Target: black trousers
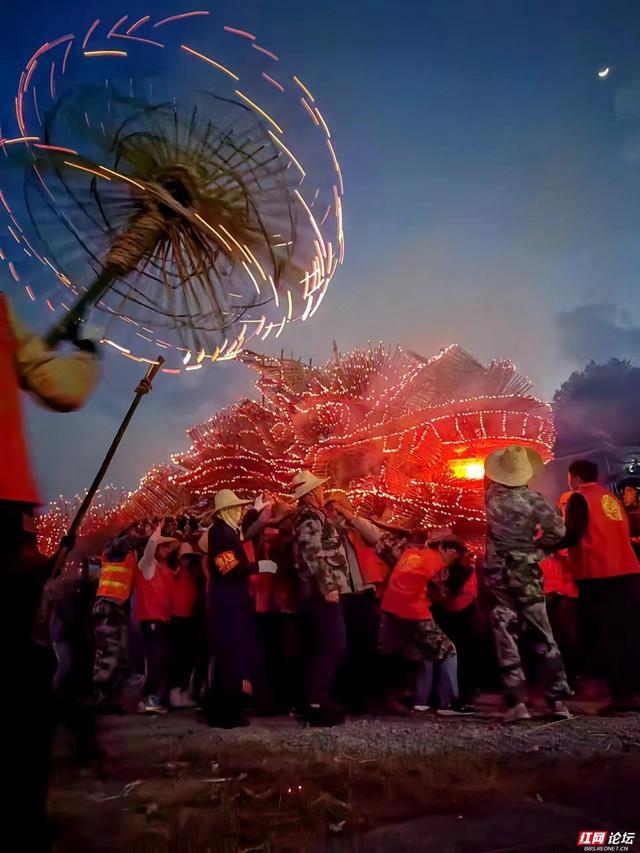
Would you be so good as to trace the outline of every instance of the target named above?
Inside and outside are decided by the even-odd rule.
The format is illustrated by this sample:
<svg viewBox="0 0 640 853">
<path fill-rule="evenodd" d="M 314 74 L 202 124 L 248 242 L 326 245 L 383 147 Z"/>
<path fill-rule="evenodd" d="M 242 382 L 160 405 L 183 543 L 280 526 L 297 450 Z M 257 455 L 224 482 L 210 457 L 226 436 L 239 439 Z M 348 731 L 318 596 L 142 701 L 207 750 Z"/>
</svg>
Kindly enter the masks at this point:
<svg viewBox="0 0 640 853">
<path fill-rule="evenodd" d="M 303 680 L 304 642 L 301 618 L 298 614 L 280 613 L 256 613 L 256 621 L 261 660 L 264 670 L 262 681 L 268 703 L 280 707 L 289 709 L 302 706 L 304 699 Z"/>
<path fill-rule="evenodd" d="M 640 573 L 608 578 L 578 581 L 580 606 L 593 618 L 593 623 L 584 626 L 594 638 L 600 650 L 603 669 L 608 682 L 613 701 L 627 701 L 640 690 L 640 629 L 638 619 L 640 611 Z"/>
<path fill-rule="evenodd" d="M 345 627 L 347 649 L 346 658 L 338 673 L 337 686 L 337 697 L 354 712 L 364 713 L 373 694 L 378 659 L 377 646 L 377 639 L 379 620 L 379 612 L 375 591 L 371 589 L 359 593 L 343 594 L 340 599 Z"/>
<path fill-rule="evenodd" d="M 343 609 L 339 603 L 334 604 L 326 602 L 319 592 L 306 604 L 305 613 L 309 634 L 310 656 L 307 667 L 305 692 L 307 704 L 325 707 L 330 704 L 336 675 L 347 654 L 346 632 Z"/>
<path fill-rule="evenodd" d="M 479 686 L 478 679 L 481 666 L 480 653 L 483 632 L 481 614 L 476 601 L 461 611 L 447 611 L 435 606 L 432 609 L 434 620 L 454 644 L 456 648 L 458 663 L 458 684 L 460 701 L 464 703 L 472 703 L 475 692 Z"/>
<path fill-rule="evenodd" d="M 195 620 L 191 617 L 177 617 L 173 616 L 170 627 L 172 661 L 171 688 L 176 687 L 184 691 L 188 690 L 195 667 L 196 657 L 196 631 Z"/>
<path fill-rule="evenodd" d="M 2 751 L 3 769 L 8 783 L 4 788 L 2 808 L 3 830 L 7 838 L 20 838 L 20 847 L 39 853 L 50 849 L 46 816 L 46 798 L 54 720 L 51 688 L 56 661 L 50 649 L 34 642 L 32 630 L 34 615 L 42 591 L 44 578 L 38 565 L 35 535 L 24 531 L 24 516 L 30 514 L 31 507 L 17 502 L 0 501 L 0 536 L 2 543 L 1 571 L 4 607 L 0 623 L 0 669 L 4 683 L 14 698 L 3 703 L 3 730 L 5 734 Z"/>
<path fill-rule="evenodd" d="M 167 703 L 169 690 L 171 659 L 171 627 L 169 622 L 144 620 L 140 622 L 142 634 L 145 663 L 145 679 L 143 689 L 144 697 L 157 696 L 163 704 Z"/>
</svg>

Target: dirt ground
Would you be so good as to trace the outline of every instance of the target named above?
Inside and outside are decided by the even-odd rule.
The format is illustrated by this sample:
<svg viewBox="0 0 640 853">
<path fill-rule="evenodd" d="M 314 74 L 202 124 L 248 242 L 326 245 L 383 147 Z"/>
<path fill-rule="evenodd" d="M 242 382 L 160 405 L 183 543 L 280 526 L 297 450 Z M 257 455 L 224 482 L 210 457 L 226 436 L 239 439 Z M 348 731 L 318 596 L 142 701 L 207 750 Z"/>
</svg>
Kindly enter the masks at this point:
<svg viewBox="0 0 640 853">
<path fill-rule="evenodd" d="M 332 730 L 311 730 L 290 719 L 256 720 L 250 728 L 225 732 L 200 726 L 193 714 L 184 711 L 161 718 L 125 717 L 106 720 L 100 737 L 105 758 L 89 768 L 79 768 L 72 758 L 69 737 L 62 732 L 57 745 L 56 769 L 51 788 L 51 813 L 60 830 L 56 851 L 143 851 L 147 853 L 218 851 L 436 851 L 574 851 L 579 829 L 640 830 L 640 716 L 612 719 L 584 716 L 554 724 L 542 718 L 512 728 L 501 725 L 489 708 L 481 718 L 445 719 L 429 714 L 417 719 L 361 718 Z"/>
</svg>

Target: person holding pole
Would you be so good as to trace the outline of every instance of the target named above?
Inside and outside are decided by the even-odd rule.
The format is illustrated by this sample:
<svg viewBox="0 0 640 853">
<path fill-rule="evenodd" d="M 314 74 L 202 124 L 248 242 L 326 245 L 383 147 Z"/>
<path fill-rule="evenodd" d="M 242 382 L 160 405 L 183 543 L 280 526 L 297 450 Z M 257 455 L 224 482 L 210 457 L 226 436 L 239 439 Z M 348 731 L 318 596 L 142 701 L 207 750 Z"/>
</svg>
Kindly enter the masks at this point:
<svg viewBox="0 0 640 853">
<path fill-rule="evenodd" d="M 5 294 L 0 293 L 0 499 L 0 528 L 3 538 L 3 596 L 8 605 L 0 623 L 0 650 L 3 680 L 22 701 L 5 706 L 7 739 L 3 765 L 11 781 L 3 806 L 27 849 L 44 850 L 46 832 L 45 797 L 49 755 L 50 721 L 43 710 L 48 704 L 47 678 L 39 678 L 37 674 L 47 667 L 47 654 L 32 641 L 32 622 L 46 576 L 46 563 L 37 553 L 34 513 L 40 499 L 30 463 L 22 421 L 20 391 L 24 390 L 48 408 L 60 412 L 70 412 L 82 407 L 97 383 L 100 371 L 95 346 L 74 336 L 71 342 L 78 351 L 68 356 L 55 355 L 45 343 L 22 325 Z"/>
</svg>

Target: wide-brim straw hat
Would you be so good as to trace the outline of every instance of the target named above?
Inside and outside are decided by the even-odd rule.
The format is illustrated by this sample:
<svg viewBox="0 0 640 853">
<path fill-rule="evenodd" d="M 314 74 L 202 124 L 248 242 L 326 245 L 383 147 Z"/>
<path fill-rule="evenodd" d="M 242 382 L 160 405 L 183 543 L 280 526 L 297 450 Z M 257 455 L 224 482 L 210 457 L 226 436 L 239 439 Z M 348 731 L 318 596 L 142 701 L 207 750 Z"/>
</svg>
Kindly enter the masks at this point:
<svg viewBox="0 0 640 853">
<path fill-rule="evenodd" d="M 393 512 L 389 509 L 385 509 L 380 515 L 373 516 L 369 519 L 373 524 L 382 529 L 395 533 L 407 535 L 411 535 L 413 527 L 407 519 L 398 516 L 394 516 Z"/>
<path fill-rule="evenodd" d="M 231 489 L 222 489 L 216 493 L 214 500 L 214 515 L 225 509 L 241 506 L 245 506 L 251 503 L 252 501 L 240 499 Z"/>
<path fill-rule="evenodd" d="M 297 501 L 314 490 L 328 482 L 330 478 L 320 478 L 315 475 L 309 470 L 302 470 L 293 477 L 292 484 L 294 488 L 294 497 Z"/>
<path fill-rule="evenodd" d="M 492 481 L 511 487 L 525 486 L 540 471 L 544 463 L 539 453 L 531 448 L 518 445 L 512 445 L 492 452 L 485 460 L 485 474 Z"/>
<path fill-rule="evenodd" d="M 428 546 L 440 544 L 443 542 L 453 542 L 463 546 L 465 545 L 464 541 L 449 528 L 439 528 L 431 531 L 427 537 L 426 544 Z"/>
<path fill-rule="evenodd" d="M 156 550 L 159 545 L 170 543 L 172 544 L 172 551 L 178 549 L 181 544 L 180 540 L 174 537 L 168 536 L 161 536 L 156 538 L 155 544 Z"/>
</svg>

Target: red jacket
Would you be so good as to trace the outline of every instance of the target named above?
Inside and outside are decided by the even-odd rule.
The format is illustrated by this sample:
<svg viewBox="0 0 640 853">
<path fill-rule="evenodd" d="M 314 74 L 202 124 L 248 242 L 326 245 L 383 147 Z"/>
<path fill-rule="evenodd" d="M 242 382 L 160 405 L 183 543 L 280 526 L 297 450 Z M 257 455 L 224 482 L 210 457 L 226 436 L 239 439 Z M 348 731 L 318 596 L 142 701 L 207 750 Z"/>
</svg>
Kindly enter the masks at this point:
<svg viewBox="0 0 640 853">
<path fill-rule="evenodd" d="M 579 487 L 577 491 L 587 502 L 588 510 L 588 522 L 586 531 L 577 546 L 569 548 L 569 566 L 574 577 L 578 580 L 607 578 L 640 572 L 640 565 L 631 545 L 628 520 L 624 507 L 618 499 L 597 483 L 588 483 Z"/>
<path fill-rule="evenodd" d="M 146 579 L 141 571 L 137 571 L 135 583 L 136 600 L 135 611 L 135 618 L 139 621 L 159 621 L 170 622 L 172 614 L 172 588 L 174 577 L 172 570 L 157 563 L 154 575 L 151 579 Z"/>
<path fill-rule="evenodd" d="M 381 602 L 381 609 L 399 617 L 410 620 L 426 620 L 431 618 L 431 607 L 427 592 L 428 581 L 444 566 L 444 561 L 438 552 L 432 549 L 424 549 L 408 548 L 402 555 L 391 574 Z"/>
</svg>

